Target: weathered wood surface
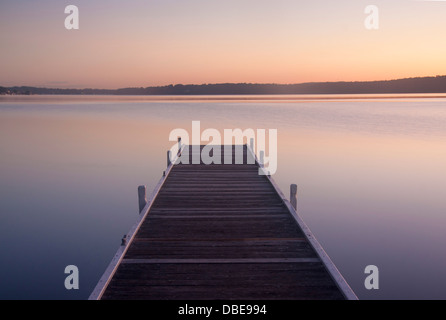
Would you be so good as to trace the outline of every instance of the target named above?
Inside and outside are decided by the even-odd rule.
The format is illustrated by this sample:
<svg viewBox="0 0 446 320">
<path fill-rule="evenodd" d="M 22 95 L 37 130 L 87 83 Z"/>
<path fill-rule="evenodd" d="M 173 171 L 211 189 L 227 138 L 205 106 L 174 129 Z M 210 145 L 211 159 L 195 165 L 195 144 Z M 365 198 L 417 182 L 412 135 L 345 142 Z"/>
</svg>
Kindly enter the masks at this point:
<svg viewBox="0 0 446 320">
<path fill-rule="evenodd" d="M 228 165 L 179 164 L 173 167 L 133 240 L 128 246 L 126 253 L 102 295 L 102 299 L 298 299 L 344 299 L 343 295 L 319 258 L 267 177 L 258 175 L 258 164 Z M 244 147 L 244 157 L 246 163 L 246 147 Z"/>
</svg>

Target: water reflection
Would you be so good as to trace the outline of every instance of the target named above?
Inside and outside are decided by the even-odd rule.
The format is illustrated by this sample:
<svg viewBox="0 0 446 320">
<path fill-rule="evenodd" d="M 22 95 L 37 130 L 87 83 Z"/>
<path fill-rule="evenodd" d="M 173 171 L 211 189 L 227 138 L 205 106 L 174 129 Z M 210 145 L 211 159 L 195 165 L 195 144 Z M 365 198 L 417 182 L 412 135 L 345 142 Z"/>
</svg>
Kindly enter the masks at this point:
<svg viewBox="0 0 446 320">
<path fill-rule="evenodd" d="M 446 261 L 440 253 L 446 240 L 445 226 L 446 146 L 446 114 L 443 99 L 350 100 L 281 102 L 231 101 L 149 101 L 131 100 L 114 97 L 61 101 L 53 97 L 31 97 L 29 101 L 2 100 L 0 104 L 0 240 L 3 256 L 0 268 L 0 298 L 53 298 L 58 299 L 87 298 L 119 245 L 120 239 L 136 220 L 138 214 L 136 186 L 147 183 L 149 190 L 153 189 L 165 167 L 165 152 L 174 143 L 168 141 L 169 132 L 175 128 L 191 129 L 191 120 L 200 120 L 202 129 L 209 128 L 277 128 L 279 141 L 278 172 L 274 177 L 286 194 L 290 183 L 298 183 L 298 210 L 337 266 L 360 298 L 446 298 L 444 289 Z M 363 289 L 364 269 L 369 263 L 379 266 L 382 274 L 380 290 L 375 292 Z M 80 291 L 68 292 L 63 288 L 64 267 L 70 264 L 78 265 L 81 275 Z"/>
</svg>

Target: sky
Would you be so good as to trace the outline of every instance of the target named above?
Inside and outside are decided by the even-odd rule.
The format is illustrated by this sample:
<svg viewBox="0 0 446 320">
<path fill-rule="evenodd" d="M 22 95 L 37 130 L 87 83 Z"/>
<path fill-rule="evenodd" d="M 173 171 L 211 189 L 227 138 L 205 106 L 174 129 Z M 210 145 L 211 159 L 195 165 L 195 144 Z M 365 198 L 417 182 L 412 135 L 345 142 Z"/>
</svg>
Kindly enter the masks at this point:
<svg viewBox="0 0 446 320">
<path fill-rule="evenodd" d="M 35 86 L 65 88 L 110 88 L 159 86 L 168 84 L 239 83 L 299 83 L 303 82 L 384 80 L 408 77 L 446 75 L 446 1 L 382 0 L 163 0 L 0 0 L 0 86 Z M 67 4 L 79 7 L 79 30 L 66 30 L 64 23 L 67 16 L 64 11 Z M 371 3 L 379 9 L 379 30 L 369 30 L 363 25 L 368 15 L 363 11 Z"/>
</svg>

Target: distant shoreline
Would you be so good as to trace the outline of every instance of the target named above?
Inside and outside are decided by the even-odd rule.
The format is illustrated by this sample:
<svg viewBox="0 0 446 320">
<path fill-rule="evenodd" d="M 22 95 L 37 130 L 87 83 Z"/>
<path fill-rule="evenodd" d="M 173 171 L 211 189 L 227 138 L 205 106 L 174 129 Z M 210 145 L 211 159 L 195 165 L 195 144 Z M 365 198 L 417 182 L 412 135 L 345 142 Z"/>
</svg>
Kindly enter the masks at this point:
<svg viewBox="0 0 446 320">
<path fill-rule="evenodd" d="M 418 93 L 412 94 L 405 93 L 401 94 L 328 94 L 312 95 L 306 94 L 284 95 L 103 95 L 83 95 L 79 94 L 75 95 L 42 95 L 0 95 L 0 104 L 35 103 L 35 104 L 68 103 L 98 102 L 103 103 L 127 102 L 132 103 L 146 102 L 171 103 L 183 102 L 192 103 L 262 103 L 273 103 L 277 104 L 286 103 L 300 103 L 354 101 L 400 101 L 431 100 L 440 99 L 446 102 L 446 93 Z"/>
<path fill-rule="evenodd" d="M 158 86 L 148 87 L 135 87 L 115 89 L 94 89 L 90 88 L 82 89 L 68 89 L 22 86 L 4 87 L 0 86 L 0 95 L 121 95 L 150 96 L 171 96 L 230 95 L 323 95 L 344 94 L 348 95 L 355 94 L 425 94 L 446 93 L 446 76 L 437 76 L 433 77 L 423 77 L 376 81 L 334 82 L 317 82 L 294 84 L 268 84 L 234 83 L 177 85 Z"/>
</svg>

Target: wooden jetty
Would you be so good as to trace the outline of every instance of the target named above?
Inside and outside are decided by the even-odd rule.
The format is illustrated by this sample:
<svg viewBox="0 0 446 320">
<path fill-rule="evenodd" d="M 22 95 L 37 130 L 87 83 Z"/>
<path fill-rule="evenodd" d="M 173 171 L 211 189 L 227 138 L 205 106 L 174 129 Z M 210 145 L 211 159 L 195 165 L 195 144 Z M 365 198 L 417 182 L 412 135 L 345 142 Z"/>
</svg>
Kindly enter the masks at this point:
<svg viewBox="0 0 446 320">
<path fill-rule="evenodd" d="M 139 188 L 141 216 L 139 220 L 122 241 L 121 246 L 91 295 L 92 300 L 142 299 L 161 300 L 213 300 L 332 299 L 358 299 L 335 266 L 295 210 L 296 202 L 296 185 L 291 186 L 292 201 L 287 200 L 271 177 L 257 174 L 262 165 L 249 146 L 239 146 L 243 151 L 243 164 L 172 164 L 168 158 L 168 167 L 149 200 L 145 200 L 145 188 Z M 179 153 L 188 151 L 192 161 L 192 146 L 182 146 Z M 221 159 L 228 156 L 221 147 Z M 256 160 L 253 164 L 248 164 L 249 156 Z"/>
</svg>

